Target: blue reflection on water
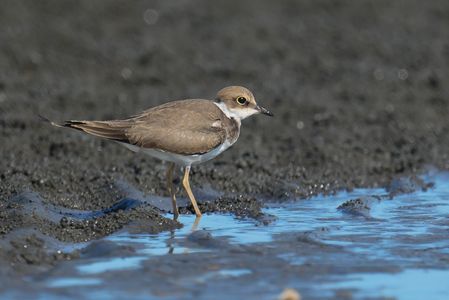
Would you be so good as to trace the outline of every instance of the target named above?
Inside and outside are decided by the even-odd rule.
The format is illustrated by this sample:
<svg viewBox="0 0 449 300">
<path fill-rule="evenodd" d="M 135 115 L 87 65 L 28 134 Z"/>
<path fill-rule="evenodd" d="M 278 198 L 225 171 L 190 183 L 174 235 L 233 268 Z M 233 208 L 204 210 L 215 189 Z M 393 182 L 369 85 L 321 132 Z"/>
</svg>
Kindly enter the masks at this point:
<svg viewBox="0 0 449 300">
<path fill-rule="evenodd" d="M 109 271 L 129 269 L 138 268 L 141 262 L 147 258 L 143 256 L 139 256 L 137 257 L 118 257 L 103 261 L 98 261 L 83 265 L 77 266 L 78 271 L 85 274 L 97 274 Z"/>
<path fill-rule="evenodd" d="M 431 299 L 436 300 L 440 299 L 445 300 L 449 298 L 449 270 L 408 269 L 400 273 L 392 274 L 377 273 L 371 274 L 363 274 L 350 275 L 343 278 L 338 278 L 338 282 L 322 285 L 326 289 L 355 289 L 355 295 L 362 297 L 367 297 L 375 295 L 378 297 L 393 297 L 397 299 L 407 299 L 414 300 Z"/>
<path fill-rule="evenodd" d="M 74 287 L 79 286 L 87 286 L 98 285 L 102 283 L 102 280 L 95 278 L 62 278 L 58 279 L 55 279 L 49 282 L 48 286 L 54 288 Z"/>
</svg>

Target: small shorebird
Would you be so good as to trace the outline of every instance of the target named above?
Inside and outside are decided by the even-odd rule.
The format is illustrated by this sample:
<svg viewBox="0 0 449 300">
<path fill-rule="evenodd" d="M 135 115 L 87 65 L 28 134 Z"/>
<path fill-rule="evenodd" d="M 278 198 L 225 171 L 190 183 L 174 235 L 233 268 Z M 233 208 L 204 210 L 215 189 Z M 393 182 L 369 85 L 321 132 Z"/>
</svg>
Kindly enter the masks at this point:
<svg viewBox="0 0 449 300">
<path fill-rule="evenodd" d="M 196 216 L 200 217 L 201 213 L 189 184 L 189 173 L 192 166 L 212 159 L 227 149 L 237 141 L 240 132 L 241 120 L 258 113 L 273 116 L 271 112 L 257 104 L 254 96 L 248 89 L 238 86 L 229 86 L 219 91 L 214 101 L 201 99 L 189 99 L 169 102 L 149 109 L 123 120 L 94 121 L 84 121 L 72 120 L 59 124 L 43 119 L 58 127 L 67 127 L 79 130 L 91 135 L 118 142 L 134 152 L 142 152 L 151 156 L 170 162 L 167 172 L 167 185 L 172 202 L 174 219 L 177 219 L 179 215 L 172 178 L 175 165 L 184 167 L 184 174 L 182 183 L 193 206 Z"/>
</svg>

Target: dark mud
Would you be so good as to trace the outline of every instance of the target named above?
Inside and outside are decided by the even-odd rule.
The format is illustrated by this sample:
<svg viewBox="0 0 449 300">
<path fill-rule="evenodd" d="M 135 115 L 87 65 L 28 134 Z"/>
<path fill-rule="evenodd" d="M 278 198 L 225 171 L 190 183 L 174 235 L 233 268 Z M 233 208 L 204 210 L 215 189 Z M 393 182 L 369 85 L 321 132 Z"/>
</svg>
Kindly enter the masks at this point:
<svg viewBox="0 0 449 300">
<path fill-rule="evenodd" d="M 234 147 L 216 159 L 193 169 L 192 184 L 203 210 L 209 212 L 231 212 L 238 216 L 249 216 L 268 224 L 261 210 L 267 200 L 281 202 L 358 187 L 391 187 L 388 193 L 393 198 L 421 186 L 415 179 L 430 165 L 443 170 L 448 169 L 449 130 L 449 3 L 443 0 L 431 1 L 235 1 L 134 1 L 28 1 L 6 0 L 0 3 L 0 202 L 0 259 L 2 265 L 15 265 L 1 270 L 2 274 L 14 270 L 46 270 L 60 261 L 79 257 L 75 251 L 55 252 L 54 243 L 93 241 L 132 225 L 138 232 L 154 233 L 182 226 L 166 218 L 165 212 L 170 209 L 165 187 L 165 165 L 151 158 L 133 154 L 116 144 L 47 126 L 36 117 L 38 113 L 55 120 L 120 118 L 168 100 L 191 97 L 212 97 L 220 87 L 232 84 L 244 85 L 253 90 L 259 102 L 274 112 L 275 118 L 255 117 L 244 122 L 241 137 Z M 369 216 L 365 206 L 355 202 L 344 210 L 353 215 Z M 178 189 L 183 214 L 191 212 L 182 190 Z M 396 183 L 407 178 L 408 184 Z"/>
</svg>

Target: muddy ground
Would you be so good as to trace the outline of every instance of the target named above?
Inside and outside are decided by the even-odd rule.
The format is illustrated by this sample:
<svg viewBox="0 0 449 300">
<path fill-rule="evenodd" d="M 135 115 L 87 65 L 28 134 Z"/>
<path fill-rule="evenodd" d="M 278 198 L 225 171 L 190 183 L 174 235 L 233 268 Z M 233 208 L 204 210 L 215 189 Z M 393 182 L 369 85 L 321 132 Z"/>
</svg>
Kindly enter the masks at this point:
<svg viewBox="0 0 449 300">
<path fill-rule="evenodd" d="M 449 3 L 445 1 L 181 1 L 27 1 L 8 0 L 0 2 L 0 230 L 0 262 L 15 269 L 2 268 L 2 273 L 44 270 L 62 260 L 76 258 L 78 253 L 65 254 L 48 252 L 41 234 L 58 242 L 82 242 L 108 235 L 131 223 L 154 233 L 182 226 L 163 217 L 164 204 L 148 195 L 166 197 L 164 164 L 152 158 L 133 154 L 115 143 L 84 136 L 77 132 L 52 128 L 38 119 L 37 113 L 56 120 L 121 118 L 169 100 L 194 97 L 212 98 L 217 90 L 228 85 L 244 85 L 253 90 L 259 102 L 274 112 L 275 118 L 257 116 L 244 121 L 242 133 L 236 145 L 215 160 L 194 168 L 191 180 L 204 211 L 233 213 L 263 219 L 259 211 L 266 199 L 277 201 L 306 198 L 312 195 L 357 187 L 387 187 L 393 179 L 421 174 L 428 165 L 448 170 L 449 128 Z M 29 239 L 29 249 L 21 247 L 23 239 Z M 191 208 L 185 204 L 182 213 L 191 213 Z M 122 206 L 113 206 L 125 199 Z"/>
</svg>

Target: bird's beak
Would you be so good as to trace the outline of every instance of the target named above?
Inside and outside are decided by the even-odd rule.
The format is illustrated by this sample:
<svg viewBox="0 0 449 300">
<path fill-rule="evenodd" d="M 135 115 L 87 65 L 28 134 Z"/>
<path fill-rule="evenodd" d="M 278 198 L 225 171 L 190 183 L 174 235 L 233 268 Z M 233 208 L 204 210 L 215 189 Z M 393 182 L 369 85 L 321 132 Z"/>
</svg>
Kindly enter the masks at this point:
<svg viewBox="0 0 449 300">
<path fill-rule="evenodd" d="M 265 108 L 261 106 L 258 105 L 254 108 L 258 111 L 263 114 L 270 116 L 274 116 L 273 113 L 272 113 L 268 110 Z"/>
</svg>

